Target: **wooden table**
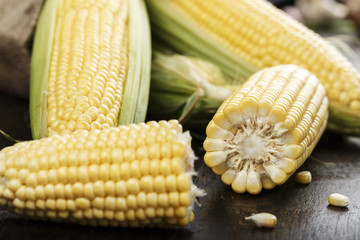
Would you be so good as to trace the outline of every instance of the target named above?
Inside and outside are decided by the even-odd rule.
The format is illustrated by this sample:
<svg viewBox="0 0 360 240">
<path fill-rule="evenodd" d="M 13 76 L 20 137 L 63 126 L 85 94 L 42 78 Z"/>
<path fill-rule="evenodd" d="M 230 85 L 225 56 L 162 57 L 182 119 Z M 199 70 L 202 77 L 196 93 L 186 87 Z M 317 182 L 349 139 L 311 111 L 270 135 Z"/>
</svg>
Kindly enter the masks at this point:
<svg viewBox="0 0 360 240">
<path fill-rule="evenodd" d="M 222 184 L 219 176 L 214 175 L 210 169 L 203 163 L 204 152 L 199 141 L 194 141 L 194 148 L 199 159 L 196 163 L 196 169 L 199 175 L 195 179 L 196 185 L 206 190 L 207 196 L 200 199 L 201 206 L 195 206 L 195 221 L 184 228 L 148 229 L 128 229 L 79 226 L 75 224 L 70 224 L 46 222 L 24 219 L 4 211 L 0 211 L 0 239 L 53 239 L 84 239 L 88 240 L 97 239 L 241 239 L 360 239 L 360 139 L 339 136 L 326 132 L 312 156 L 319 160 L 308 159 L 299 170 L 311 170 L 314 179 L 311 184 L 307 186 L 297 184 L 292 176 L 285 184 L 270 191 L 264 191 L 260 194 L 255 196 L 247 194 L 239 195 L 233 192 L 231 188 Z M 0 128 L 16 138 L 22 140 L 31 139 L 30 133 L 28 111 L 28 102 L 0 93 L 0 109 L 1 115 Z M 275 229 L 259 229 L 253 223 L 245 221 L 244 217 L 257 212 L 272 212 L 278 217 L 278 223 Z M 329 206 L 327 202 L 328 194 L 338 192 L 349 196 L 351 203 L 348 208 L 340 208 Z M 13 144 L 4 138 L 0 137 L 0 148 Z"/>
</svg>

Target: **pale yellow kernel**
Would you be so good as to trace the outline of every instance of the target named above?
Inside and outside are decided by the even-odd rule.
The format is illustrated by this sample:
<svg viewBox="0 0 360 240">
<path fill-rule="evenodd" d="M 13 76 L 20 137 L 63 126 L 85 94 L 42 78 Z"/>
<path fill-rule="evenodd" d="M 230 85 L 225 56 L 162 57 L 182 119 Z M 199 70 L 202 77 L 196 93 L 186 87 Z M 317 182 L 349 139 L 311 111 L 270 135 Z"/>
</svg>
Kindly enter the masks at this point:
<svg viewBox="0 0 360 240">
<path fill-rule="evenodd" d="M 162 193 L 166 192 L 165 182 L 165 178 L 164 177 L 160 175 L 161 176 L 156 176 L 154 179 L 154 190 L 158 193 Z"/>
<path fill-rule="evenodd" d="M 182 192 L 189 191 L 191 186 L 191 179 L 188 175 L 184 174 L 181 174 L 177 176 L 177 186 L 179 190 L 180 191 Z"/>
<path fill-rule="evenodd" d="M 16 197 L 13 201 L 13 205 L 17 208 L 23 209 L 24 207 L 25 209 L 25 202 L 17 198 Z"/>
<path fill-rule="evenodd" d="M 158 202 L 156 201 L 158 201 L 157 197 L 158 197 L 157 193 L 153 193 L 152 191 L 152 193 L 148 193 L 147 196 L 147 203 L 149 207 L 157 208 L 156 207 L 158 206 Z"/>
<path fill-rule="evenodd" d="M 67 181 L 67 168 L 65 167 L 59 167 L 61 168 L 57 169 L 57 173 L 58 181 L 62 183 L 66 183 Z M 43 181 L 44 183 L 41 184 L 46 184 L 47 182 L 47 178 L 45 174 Z M 43 177 L 42 175 L 40 176 L 40 173 L 39 171 L 38 176 L 39 184 L 40 182 L 40 178 L 41 176 L 42 179 Z"/>
<path fill-rule="evenodd" d="M 105 210 L 104 213 L 104 217 L 109 220 L 111 220 L 115 218 L 115 215 L 113 211 L 111 210 Z"/>
<path fill-rule="evenodd" d="M 120 211 L 116 211 L 118 212 L 115 212 L 115 219 L 119 221 L 124 221 L 125 220 L 125 216 L 124 212 Z"/>
<path fill-rule="evenodd" d="M 18 173 L 16 169 L 14 168 L 10 168 L 8 169 L 7 169 L 5 173 L 5 177 L 8 179 L 13 179 L 17 177 L 18 175 Z"/>
<path fill-rule="evenodd" d="M 77 209 L 76 205 L 74 200 L 72 200 L 68 199 L 67 201 L 66 199 L 66 206 L 67 210 L 72 211 L 76 211 Z"/>
<path fill-rule="evenodd" d="M 167 190 L 169 192 L 173 192 L 177 191 L 176 176 L 174 175 L 170 175 L 165 178 L 166 191 Z"/>
<path fill-rule="evenodd" d="M 80 166 L 78 169 L 78 180 L 83 183 L 89 182 L 88 170 L 87 166 Z"/>
<path fill-rule="evenodd" d="M 20 188 L 21 184 L 21 183 L 19 179 L 13 179 L 9 181 L 7 187 L 13 192 L 15 192 Z"/>
<path fill-rule="evenodd" d="M 46 208 L 45 204 L 45 200 L 39 200 L 41 199 L 35 201 L 35 206 L 39 209 L 45 210 L 44 209 Z"/>
<path fill-rule="evenodd" d="M 178 207 L 180 205 L 179 198 L 179 193 L 177 192 L 172 192 L 168 194 L 170 195 L 168 197 L 169 203 L 169 205 L 173 207 Z"/>
<path fill-rule="evenodd" d="M 93 183 L 88 183 L 84 184 L 84 190 L 83 188 L 84 193 L 84 197 L 88 198 L 89 199 L 93 199 L 95 196 L 93 189 Z"/>
<path fill-rule="evenodd" d="M 146 216 L 144 210 L 140 208 L 141 209 L 136 209 L 135 212 L 136 218 L 140 220 L 145 220 L 146 218 Z"/>
<path fill-rule="evenodd" d="M 155 217 L 155 209 L 150 207 L 149 207 L 145 209 L 145 213 L 147 217 L 151 218 Z"/>
<path fill-rule="evenodd" d="M 93 184 L 93 188 L 95 195 L 95 196 L 102 197 L 106 196 L 105 195 L 105 191 L 104 184 L 102 181 L 97 181 Z"/>
<path fill-rule="evenodd" d="M 147 206 L 147 202 L 146 193 L 142 192 L 140 192 L 137 196 L 137 203 L 138 207 L 142 208 L 146 208 Z"/>
<path fill-rule="evenodd" d="M 131 210 L 126 211 L 125 215 L 127 220 L 130 221 L 134 221 L 136 220 L 135 211 L 133 209 L 129 209 Z"/>
<path fill-rule="evenodd" d="M 110 175 L 109 172 L 110 174 L 110 165 L 106 163 L 102 164 L 101 164 L 99 168 L 99 179 L 105 181 L 109 179 Z"/>
<path fill-rule="evenodd" d="M 106 197 L 104 203 L 105 210 L 106 209 L 115 211 L 116 209 L 116 198 L 112 197 Z"/>
<path fill-rule="evenodd" d="M 256 225 L 258 227 L 274 228 L 277 222 L 277 219 L 275 215 L 268 213 L 257 213 L 259 214 L 254 214 L 248 217 L 245 217 L 245 220 L 249 220 L 253 221 Z"/>
<path fill-rule="evenodd" d="M 113 163 L 110 167 L 110 179 L 116 181 L 120 180 L 121 179 L 120 170 L 120 165 L 116 163 L 114 165 Z"/>
<path fill-rule="evenodd" d="M 40 185 L 38 186 L 36 186 L 35 189 L 35 195 L 37 199 L 44 199 L 46 198 L 45 193 L 44 187 Z"/>
<path fill-rule="evenodd" d="M 35 191 L 32 187 L 26 187 L 25 190 L 25 199 L 34 201 L 36 200 Z M 6 190 L 8 189 L 5 190 L 3 195 L 8 198 L 11 197 L 6 195 Z M 13 198 L 12 196 L 11 200 Z"/>
<path fill-rule="evenodd" d="M 104 207 L 104 198 L 100 197 L 97 197 L 93 199 L 91 203 L 92 206 L 98 209 L 103 209 Z"/>
<path fill-rule="evenodd" d="M 350 202 L 348 197 L 344 195 L 337 193 L 333 193 L 329 195 L 328 200 L 329 203 L 334 206 L 342 207 L 346 207 L 348 206 Z"/>
<path fill-rule="evenodd" d="M 164 214 L 166 217 L 170 218 L 175 216 L 175 213 L 174 208 L 166 208 Z"/>
<path fill-rule="evenodd" d="M 90 201 L 88 199 L 84 198 L 76 198 L 75 203 L 78 208 L 82 209 L 86 209 L 90 208 Z"/>
<path fill-rule="evenodd" d="M 54 184 L 55 184 L 58 182 L 57 175 L 57 171 L 55 169 L 51 169 L 49 170 L 48 171 L 48 182 Z"/>
<path fill-rule="evenodd" d="M 113 163 L 122 163 L 123 161 L 123 156 L 122 149 L 118 148 L 116 148 L 112 150 L 111 154 L 111 158 Z"/>
<path fill-rule="evenodd" d="M 18 179 L 23 183 L 25 183 L 25 181 L 29 173 L 29 170 L 25 169 L 21 169 L 18 173 Z"/>
<path fill-rule="evenodd" d="M 151 161 L 150 162 L 150 167 L 149 165 L 150 174 L 155 177 L 156 175 L 157 177 L 160 173 L 159 164 L 160 166 L 160 161 L 156 159 Z"/>
<path fill-rule="evenodd" d="M 158 203 L 159 207 L 168 207 L 169 203 L 168 195 L 165 193 L 160 193 L 158 196 Z"/>
<path fill-rule="evenodd" d="M 159 159 L 160 157 L 160 145 L 158 144 L 153 144 L 148 147 L 148 153 L 149 159 L 153 160 L 155 159 Z"/>
<path fill-rule="evenodd" d="M 73 212 L 71 212 L 72 217 L 74 217 L 76 219 L 83 219 L 83 211 L 81 210 L 77 210 Z"/>
<path fill-rule="evenodd" d="M 181 192 L 180 195 L 179 201 L 181 206 L 190 206 L 191 204 L 191 196 L 190 192 Z"/>
<path fill-rule="evenodd" d="M 99 174 L 98 171 L 99 170 L 97 165 L 92 165 L 88 167 L 88 172 L 89 180 L 91 181 L 95 181 L 99 179 L 98 174 Z"/>
<path fill-rule="evenodd" d="M 140 160 L 143 159 L 148 159 L 148 151 L 146 146 L 142 146 L 138 148 L 137 147 L 136 154 L 136 159 Z"/>
<path fill-rule="evenodd" d="M 171 167 L 170 160 L 168 159 L 165 160 L 164 158 L 160 163 L 160 174 L 164 176 L 170 175 L 171 173 Z"/>
<path fill-rule="evenodd" d="M 134 161 L 132 160 L 136 159 L 136 154 L 134 150 L 135 149 L 129 148 L 127 148 L 123 150 L 123 157 L 124 161 Z"/>
<path fill-rule="evenodd" d="M 116 196 L 118 196 L 123 197 L 128 195 L 127 186 L 125 181 L 119 181 L 117 182 L 116 183 L 115 190 Z"/>
<path fill-rule="evenodd" d="M 25 200 L 25 192 L 26 188 L 25 186 L 21 186 L 16 192 L 15 194 L 17 198 L 19 198 L 21 200 Z"/>
<path fill-rule="evenodd" d="M 64 191 L 65 197 L 69 199 L 73 199 L 74 197 L 72 186 L 72 184 L 67 184 L 65 185 L 64 186 Z"/>
<path fill-rule="evenodd" d="M 35 202 L 33 201 L 26 201 L 25 204 L 25 208 L 31 210 L 35 210 L 36 206 L 35 207 Z"/>
<path fill-rule="evenodd" d="M 55 210 L 56 208 L 56 203 L 54 199 L 46 199 L 45 201 L 45 205 L 47 209 Z"/>
<path fill-rule="evenodd" d="M 72 192 L 75 198 L 80 197 L 82 197 L 84 195 L 83 192 L 83 184 L 79 182 L 78 182 L 72 185 Z"/>
<path fill-rule="evenodd" d="M 153 190 L 153 177 L 151 176 L 145 176 L 140 179 L 140 187 L 142 191 L 147 192 L 152 192 Z"/>
<path fill-rule="evenodd" d="M 73 183 L 77 181 L 77 167 L 68 167 L 67 170 L 67 178 L 68 182 Z"/>
<path fill-rule="evenodd" d="M 126 181 L 127 190 L 129 194 L 133 194 L 135 195 L 139 193 L 140 191 L 140 185 L 138 180 L 134 178 L 131 178 Z"/>
<path fill-rule="evenodd" d="M 70 213 L 67 211 L 58 211 L 57 214 L 59 218 L 66 219 L 68 218 Z"/>
<path fill-rule="evenodd" d="M 311 183 L 312 177 L 311 172 L 307 171 L 302 171 L 298 173 L 297 173 L 295 178 L 297 183 L 303 184 L 307 184 Z"/>
<path fill-rule="evenodd" d="M 56 207 L 57 210 L 60 211 L 64 211 L 68 210 L 66 208 L 66 200 L 64 199 L 57 199 L 55 203 Z"/>
<path fill-rule="evenodd" d="M 130 164 L 130 173 L 133 178 L 140 178 L 141 176 L 141 172 L 139 166 L 139 162 L 137 161 L 132 161 Z"/>
<path fill-rule="evenodd" d="M 178 207 L 177 209 L 176 207 L 174 211 L 176 216 L 180 218 L 186 217 L 187 213 L 187 208 L 185 207 Z"/>
<path fill-rule="evenodd" d="M 126 199 L 126 201 L 128 208 L 132 209 L 136 209 L 137 207 L 137 205 L 136 196 L 132 195 L 128 195 Z"/>
<path fill-rule="evenodd" d="M 124 211 L 128 210 L 127 206 L 126 199 L 121 197 L 117 197 L 119 198 L 116 198 L 116 209 L 119 210 Z"/>
</svg>

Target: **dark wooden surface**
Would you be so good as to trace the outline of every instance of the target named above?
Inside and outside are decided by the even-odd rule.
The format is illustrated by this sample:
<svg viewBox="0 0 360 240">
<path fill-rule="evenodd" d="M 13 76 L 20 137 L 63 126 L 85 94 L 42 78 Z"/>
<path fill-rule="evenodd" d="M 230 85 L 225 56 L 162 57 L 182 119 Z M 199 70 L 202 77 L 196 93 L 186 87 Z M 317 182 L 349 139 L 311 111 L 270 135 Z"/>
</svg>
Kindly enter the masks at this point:
<svg viewBox="0 0 360 240">
<path fill-rule="evenodd" d="M 75 239 L 120 239 L 124 240 L 129 239 L 360 239 L 360 139 L 339 136 L 326 132 L 312 155 L 323 162 L 310 159 L 298 170 L 310 170 L 313 175 L 313 182 L 307 186 L 297 184 L 292 176 L 285 184 L 270 191 L 264 191 L 258 195 L 254 196 L 247 194 L 239 195 L 220 182 L 220 177 L 213 174 L 209 168 L 203 163 L 203 150 L 199 141 L 194 141 L 194 148 L 199 159 L 196 163 L 196 169 L 199 175 L 195 179 L 195 183 L 206 191 L 208 195 L 200 199 L 201 207 L 195 206 L 195 221 L 184 228 L 150 229 L 128 229 L 79 226 L 75 224 L 69 224 L 46 222 L 23 219 L 5 211 L 0 211 L 0 239 Z M 16 138 L 21 140 L 30 139 L 30 133 L 28 113 L 28 102 L 0 93 L 0 129 L 4 130 Z M 278 217 L 278 223 L 275 229 L 259 229 L 253 223 L 245 221 L 244 217 L 256 212 L 272 212 Z M 328 194 L 338 192 L 349 196 L 351 203 L 348 208 L 330 207 L 327 202 Z M 0 148 L 11 145 L 10 141 L 0 137 Z M 332 165 L 322 163 L 332 161 Z"/>
</svg>

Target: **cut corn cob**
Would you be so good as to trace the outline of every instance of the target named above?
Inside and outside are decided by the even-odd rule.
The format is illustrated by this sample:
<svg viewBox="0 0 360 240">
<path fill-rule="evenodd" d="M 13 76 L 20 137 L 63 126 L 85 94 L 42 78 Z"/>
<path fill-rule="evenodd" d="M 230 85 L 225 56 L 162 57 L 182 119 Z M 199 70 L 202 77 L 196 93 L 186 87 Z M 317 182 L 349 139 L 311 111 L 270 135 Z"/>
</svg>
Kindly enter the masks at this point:
<svg viewBox="0 0 360 240">
<path fill-rule="evenodd" d="M 200 56 L 217 64 L 231 78 L 243 81 L 256 70 L 281 64 L 295 64 L 308 70 L 316 76 L 326 89 L 330 108 L 329 123 L 328 127 L 332 130 L 355 135 L 360 135 L 360 75 L 348 60 L 331 45 L 318 35 L 280 11 L 264 0 L 210 0 L 206 1 L 200 0 L 148 0 L 148 4 L 152 29 L 154 36 L 181 52 Z"/>
<path fill-rule="evenodd" d="M 319 84 L 317 78 L 306 70 L 294 65 L 281 65 L 276 67 L 267 68 L 255 74 L 240 88 L 222 104 L 208 125 L 206 131 L 207 138 L 204 143 L 205 154 L 204 161 L 216 174 L 221 175 L 222 181 L 226 184 L 231 185 L 233 190 L 239 193 L 248 192 L 252 194 L 257 194 L 263 189 L 271 189 L 277 185 L 283 184 L 303 163 L 310 154 L 324 131 L 327 121 L 328 113 L 327 109 L 328 103 L 323 86 Z"/>
<path fill-rule="evenodd" d="M 119 125 L 145 121 L 149 87 L 151 54 L 149 25 L 145 6 L 142 0 L 113 0 L 105 1 L 97 0 L 93 1 L 77 0 L 54 0 L 46 2 L 37 27 L 34 44 L 31 71 L 30 110 L 32 134 L 35 139 L 57 133 L 69 133 L 78 129 L 88 130 L 112 127 Z"/>
<path fill-rule="evenodd" d="M 184 225 L 192 221 L 194 217 L 192 206 L 196 196 L 202 193 L 192 182 L 194 154 L 191 149 L 190 134 L 182 132 L 182 128 L 175 119 L 169 121 L 151 122 L 92 131 L 78 130 L 70 134 L 54 134 L 48 137 L 28 142 L 22 142 L 4 149 L 0 153 L 0 203 L 9 210 L 21 215 L 26 215 L 34 218 L 73 222 L 84 224 L 110 226 L 129 226 L 156 225 L 164 223 Z"/>
</svg>

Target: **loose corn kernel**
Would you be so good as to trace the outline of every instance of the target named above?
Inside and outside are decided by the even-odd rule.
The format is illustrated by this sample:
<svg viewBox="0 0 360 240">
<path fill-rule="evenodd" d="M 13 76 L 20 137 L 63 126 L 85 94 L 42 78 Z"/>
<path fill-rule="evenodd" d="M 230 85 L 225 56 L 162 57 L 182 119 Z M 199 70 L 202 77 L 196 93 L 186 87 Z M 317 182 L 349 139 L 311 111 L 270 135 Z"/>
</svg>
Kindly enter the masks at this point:
<svg viewBox="0 0 360 240">
<path fill-rule="evenodd" d="M 256 225 L 258 227 L 274 228 L 277 223 L 277 219 L 275 215 L 268 213 L 260 213 L 256 214 L 252 214 L 251 216 L 245 217 L 245 220 L 249 220 L 253 221 Z"/>
<path fill-rule="evenodd" d="M 350 203 L 349 198 L 347 196 L 337 193 L 333 193 L 329 195 L 328 200 L 329 203 L 334 206 L 343 207 L 347 207 Z"/>
<path fill-rule="evenodd" d="M 296 174 L 296 178 L 295 178 L 297 183 L 304 184 L 310 184 L 312 180 L 312 176 L 310 171 L 302 171 Z"/>
</svg>

